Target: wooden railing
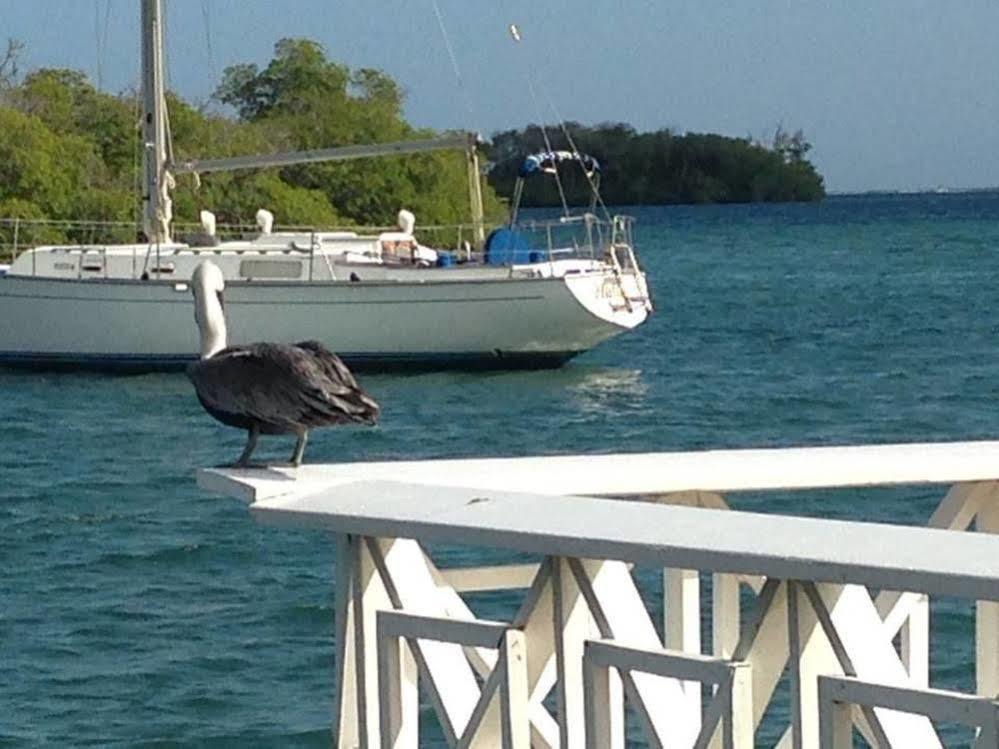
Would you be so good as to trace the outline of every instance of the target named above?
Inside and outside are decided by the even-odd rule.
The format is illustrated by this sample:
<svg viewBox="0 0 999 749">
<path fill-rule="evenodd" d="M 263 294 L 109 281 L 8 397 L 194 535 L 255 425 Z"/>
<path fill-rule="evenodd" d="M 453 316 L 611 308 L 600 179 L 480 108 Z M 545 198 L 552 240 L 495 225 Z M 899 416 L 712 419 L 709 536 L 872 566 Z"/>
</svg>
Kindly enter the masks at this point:
<svg viewBox="0 0 999 749">
<path fill-rule="evenodd" d="M 964 443 L 324 465 L 295 469 L 203 470 L 201 486 L 250 501 L 251 514 L 267 524 L 322 528 L 334 534 L 337 553 L 334 735 L 337 747 L 416 747 L 419 691 L 426 695 L 448 744 L 455 746 L 624 747 L 626 702 L 639 720 L 628 740 L 669 747 L 752 747 L 772 702 L 784 701 L 782 747 L 850 747 L 855 729 L 874 747 L 942 747 L 933 718 L 975 726 L 978 747 L 995 747 L 999 661 L 999 535 L 999 442 Z M 925 528 L 731 511 L 722 493 L 927 484 L 949 486 Z M 976 600 L 976 691 L 966 695 L 929 688 L 930 595 Z M 457 569 L 438 568 L 427 549 L 439 543 L 531 554 L 538 562 Z M 463 593 L 525 588 L 516 614 L 504 623 L 476 618 Z M 661 628 L 635 582 L 633 567 L 661 569 L 664 600 Z M 699 635 L 702 615 L 710 620 L 712 642 L 704 648 Z M 711 578 L 711 605 L 701 599 L 701 576 Z M 776 688 L 786 671 L 789 689 Z"/>
</svg>

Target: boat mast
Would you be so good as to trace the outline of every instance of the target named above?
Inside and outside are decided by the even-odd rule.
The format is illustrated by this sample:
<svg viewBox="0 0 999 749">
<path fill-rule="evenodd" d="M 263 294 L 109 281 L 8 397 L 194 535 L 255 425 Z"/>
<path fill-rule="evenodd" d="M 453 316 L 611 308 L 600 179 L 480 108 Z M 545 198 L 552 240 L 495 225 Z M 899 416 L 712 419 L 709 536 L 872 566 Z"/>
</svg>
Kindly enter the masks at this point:
<svg viewBox="0 0 999 749">
<path fill-rule="evenodd" d="M 468 138 L 466 153 L 471 210 L 474 244 L 481 249 L 485 242 L 484 230 L 484 215 L 481 176 L 477 152 L 478 137 L 472 133 Z"/>
<path fill-rule="evenodd" d="M 169 192 L 173 184 L 173 178 L 167 169 L 168 159 L 168 128 L 164 94 L 163 37 L 163 23 L 162 0 L 142 0 L 142 76 L 143 108 L 142 125 L 143 131 L 144 205 L 143 228 L 148 241 L 157 244 L 170 242 L 170 222 L 172 218 L 172 203 Z"/>
</svg>

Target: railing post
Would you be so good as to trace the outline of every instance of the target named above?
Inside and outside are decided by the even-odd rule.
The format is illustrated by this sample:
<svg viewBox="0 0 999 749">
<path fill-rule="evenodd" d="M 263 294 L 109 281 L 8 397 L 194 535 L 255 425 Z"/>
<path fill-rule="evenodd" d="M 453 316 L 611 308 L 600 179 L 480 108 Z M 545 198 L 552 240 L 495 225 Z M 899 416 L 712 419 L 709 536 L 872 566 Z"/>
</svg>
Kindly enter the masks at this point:
<svg viewBox="0 0 999 749">
<path fill-rule="evenodd" d="M 355 629 L 356 623 L 353 588 L 355 580 L 358 538 L 344 534 L 338 534 L 335 541 L 336 557 L 334 576 L 335 614 L 334 629 L 336 658 L 334 664 L 334 711 L 333 746 L 340 749 L 357 746 L 359 741 L 357 678 L 356 671 Z"/>
<path fill-rule="evenodd" d="M 715 573 L 712 577 L 712 652 L 715 657 L 727 659 L 732 658 L 739 640 L 741 628 L 740 591 L 740 578 L 736 575 Z"/>
<path fill-rule="evenodd" d="M 499 651 L 499 661 L 496 666 L 503 669 L 505 676 L 501 684 L 501 713 L 503 749 L 530 749 L 529 690 L 528 684 L 526 639 L 523 632 L 511 629 L 504 634 Z"/>
<path fill-rule="evenodd" d="M 380 749 L 406 749 L 417 746 L 418 739 L 417 728 L 418 699 L 416 677 L 416 667 L 409 641 L 401 637 L 378 639 L 378 669 L 380 692 Z"/>
<path fill-rule="evenodd" d="M 836 700 L 834 696 L 834 684 L 824 677 L 820 676 L 818 681 L 819 707 L 820 744 L 821 749 L 853 749 L 853 737 L 851 709 L 850 705 Z"/>
<path fill-rule="evenodd" d="M 991 698 L 999 697 L 999 602 L 991 601 L 977 601 L 976 608 L 976 681 L 978 694 Z M 977 516 L 976 524 L 978 532 L 999 533 L 999 501 L 992 499 L 981 507 Z"/>
<path fill-rule="evenodd" d="M 697 570 L 668 569 L 664 571 L 664 628 L 666 649 L 695 654 L 701 653 L 700 622 L 700 593 L 699 589 L 700 577 Z M 699 681 L 687 681 L 682 683 L 689 715 L 701 715 L 701 693 Z"/>
<path fill-rule="evenodd" d="M 554 558 L 552 562 L 554 603 L 554 616 L 556 655 L 558 711 L 561 749 L 582 749 L 585 733 L 585 716 L 582 662 L 585 640 L 589 634 L 591 626 L 589 613 L 584 600 L 573 579 L 568 560 L 564 558 Z"/>
<path fill-rule="evenodd" d="M 907 669 L 912 685 L 925 688 L 929 686 L 929 597 L 921 594 L 912 606 L 908 617 L 901 630 L 901 643 L 902 659 Z"/>
<path fill-rule="evenodd" d="M 14 218 L 13 239 L 13 247 L 11 257 L 11 263 L 17 258 L 19 234 L 19 227 L 20 219 L 16 217 Z"/>
</svg>

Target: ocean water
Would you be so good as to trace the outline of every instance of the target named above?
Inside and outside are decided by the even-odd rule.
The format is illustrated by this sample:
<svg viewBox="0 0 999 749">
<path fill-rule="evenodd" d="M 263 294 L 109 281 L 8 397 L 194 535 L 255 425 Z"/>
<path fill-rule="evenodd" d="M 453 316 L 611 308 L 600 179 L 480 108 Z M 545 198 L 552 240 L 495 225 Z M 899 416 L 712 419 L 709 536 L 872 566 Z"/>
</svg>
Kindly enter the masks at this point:
<svg viewBox="0 0 999 749">
<path fill-rule="evenodd" d="M 839 197 L 814 205 L 641 208 L 632 211 L 638 218 L 637 244 L 654 292 L 658 312 L 646 325 L 554 371 L 364 376 L 361 380 L 385 408 L 380 427 L 316 432 L 305 457 L 311 462 L 995 438 L 999 435 L 999 193 Z M 236 458 L 245 438 L 204 415 L 183 375 L 108 376 L 0 373 L 0 746 L 72 745 L 173 746 L 327 746 L 331 717 L 334 554 L 331 541 L 321 533 L 277 530 L 255 524 L 242 504 L 198 491 L 195 470 Z M 924 524 L 943 488 L 737 496 L 731 502 L 742 509 Z M 932 679 L 937 685 L 973 688 L 972 609 L 966 602 L 934 601 Z M 485 615 L 504 613 L 512 602 L 502 596 L 479 596 L 475 607 Z M 261 455 L 286 460 L 292 441 L 272 437 L 262 443 Z M 764 745 L 779 733 L 779 709 L 760 734 Z M 640 578 L 654 608 L 659 605 L 650 574 Z"/>
</svg>

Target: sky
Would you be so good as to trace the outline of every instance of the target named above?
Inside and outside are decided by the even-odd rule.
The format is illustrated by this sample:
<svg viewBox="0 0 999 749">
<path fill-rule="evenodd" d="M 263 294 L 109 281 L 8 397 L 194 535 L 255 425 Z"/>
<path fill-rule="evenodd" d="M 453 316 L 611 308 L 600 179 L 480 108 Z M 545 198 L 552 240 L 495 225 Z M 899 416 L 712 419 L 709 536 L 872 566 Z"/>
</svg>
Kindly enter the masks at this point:
<svg viewBox="0 0 999 749">
<path fill-rule="evenodd" d="M 999 5 L 996 0 L 727 0 L 368 0 L 350 3 L 332 0 L 166 0 L 169 86 L 189 101 L 208 100 L 226 66 L 243 61 L 266 65 L 278 38 L 307 37 L 323 43 L 330 58 L 355 67 L 378 67 L 394 77 L 406 90 L 406 116 L 415 125 L 492 132 L 539 121 L 628 122 L 640 131 L 662 128 L 769 139 L 778 125 L 791 132 L 801 128 L 814 147 L 810 155 L 832 192 L 986 187 L 999 185 Z M 73 67 L 84 71 L 114 93 L 137 84 L 139 0 L 0 0 L 0 44 L 10 37 L 25 43 L 21 67 Z M 454 65 L 438 21 L 438 9 L 454 56 Z M 517 24 L 522 41 L 512 40 L 509 25 Z"/>
</svg>

